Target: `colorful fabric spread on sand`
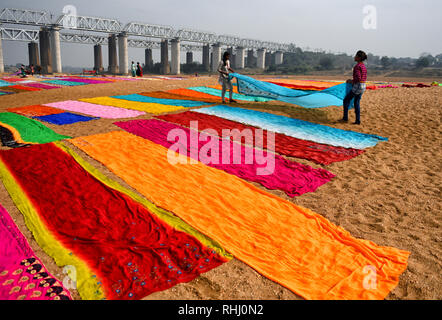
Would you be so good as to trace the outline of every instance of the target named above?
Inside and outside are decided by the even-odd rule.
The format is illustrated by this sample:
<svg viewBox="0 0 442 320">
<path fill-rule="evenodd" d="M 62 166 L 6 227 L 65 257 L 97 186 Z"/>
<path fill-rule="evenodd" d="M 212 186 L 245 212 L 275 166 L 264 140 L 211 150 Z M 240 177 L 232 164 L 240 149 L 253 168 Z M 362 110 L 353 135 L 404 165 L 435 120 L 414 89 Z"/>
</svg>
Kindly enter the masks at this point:
<svg viewBox="0 0 442 320">
<path fill-rule="evenodd" d="M 189 100 L 195 100 L 220 103 L 221 99 L 221 98 L 201 92 L 193 90 L 180 88 L 182 89 L 174 89 L 166 91 L 166 92 L 183 96 L 187 98 L 187 96 Z"/>
<path fill-rule="evenodd" d="M 71 86 L 86 85 L 86 83 L 82 82 L 67 81 L 63 80 L 54 79 L 52 80 L 44 80 L 40 82 L 46 83 L 58 85 L 65 86 Z"/>
<path fill-rule="evenodd" d="M 269 98 L 293 104 L 307 108 L 315 108 L 331 106 L 343 106 L 343 100 L 348 92 L 351 90 L 351 84 L 344 83 L 326 89 L 321 91 L 315 91 L 309 92 L 287 88 L 263 81 L 260 81 L 237 73 L 233 73 L 229 75 L 236 78 L 238 85 L 238 91 L 243 94 L 251 95 Z M 354 106 L 352 101 L 350 107 Z"/>
<path fill-rule="evenodd" d="M 227 261 L 232 257 L 215 243 L 173 215 L 155 206 L 151 203 L 107 178 L 73 152 L 61 144 L 52 143 L 0 152 L 0 176 L 11 197 L 23 215 L 39 246 L 61 266 L 69 265 L 75 267 L 77 279 L 77 289 L 83 299 L 140 299 L 153 292 L 169 288 L 178 283 L 190 281 L 199 275 Z"/>
<path fill-rule="evenodd" d="M 160 99 L 138 94 L 129 94 L 131 95 L 126 95 L 112 96 L 112 98 L 120 99 L 125 100 L 137 102 L 150 103 L 162 104 L 171 106 L 192 107 L 198 107 L 210 105 L 210 103 L 207 103 L 198 101 L 174 99 Z"/>
<path fill-rule="evenodd" d="M 4 126 L 7 125 L 9 129 L 11 127 L 16 130 L 19 135 L 15 140 L 20 142 L 33 143 L 46 143 L 71 138 L 68 136 L 60 135 L 56 133 L 51 129 L 45 126 L 41 123 L 35 120 L 27 118 L 23 116 L 16 114 L 7 112 L 5 113 L 0 113 L 0 125 Z"/>
<path fill-rule="evenodd" d="M 90 98 L 78 99 L 81 101 L 94 104 L 110 106 L 127 109 L 134 110 L 142 111 L 148 113 L 157 114 L 176 111 L 180 110 L 184 110 L 185 108 L 181 106 L 175 106 L 156 103 L 148 103 L 132 101 L 120 99 L 109 97 L 98 97 L 94 98 Z"/>
<path fill-rule="evenodd" d="M 38 105 L 32 105 L 30 106 L 20 107 L 8 108 L 7 111 L 26 116 L 32 117 L 43 116 L 53 114 L 63 113 L 64 111 L 62 110 L 46 106 Z"/>
<path fill-rule="evenodd" d="M 233 93 L 232 98 L 235 100 L 247 101 L 256 102 L 267 102 L 275 99 L 270 97 L 258 96 L 252 94 L 241 92 L 241 94 L 235 93 Z M 191 88 L 186 88 L 188 89 L 207 94 L 218 97 L 222 97 L 222 93 L 221 90 L 216 89 L 208 87 L 189 87 Z M 228 100 L 229 96 L 229 93 L 227 92 L 225 96 Z"/>
<path fill-rule="evenodd" d="M 99 118 L 85 116 L 71 113 L 69 112 L 66 112 L 62 113 L 48 115 L 35 117 L 35 119 L 58 125 L 62 125 L 71 124 L 79 122 L 84 122 L 96 119 L 98 119 Z"/>
<path fill-rule="evenodd" d="M 14 89 L 22 91 L 39 91 L 43 89 L 39 88 L 36 88 L 30 87 L 23 85 L 14 85 L 7 88 Z"/>
<path fill-rule="evenodd" d="M 367 134 L 339 129 L 283 116 L 248 109 L 228 107 L 230 106 L 219 105 L 214 107 L 198 109 L 193 110 L 197 112 L 212 115 L 247 124 L 259 127 L 263 129 L 280 133 L 297 138 L 340 147 L 362 149 L 374 146 L 380 141 L 384 141 L 389 139 L 380 136 Z"/>
<path fill-rule="evenodd" d="M 45 84 L 43 83 L 36 82 L 32 83 L 27 83 L 26 86 L 29 87 L 37 88 L 42 89 L 55 89 L 60 88 L 60 86 L 50 85 Z"/>
<path fill-rule="evenodd" d="M 123 108 L 119 108 L 110 106 L 100 105 L 79 101 L 67 100 L 69 101 L 64 101 L 45 104 L 47 106 L 64 110 L 81 113 L 89 115 L 96 117 L 113 119 L 124 118 L 128 118 L 137 117 L 146 113 L 142 111 L 131 110 Z"/>
<path fill-rule="evenodd" d="M 94 79 L 80 78 L 82 79 L 76 78 L 64 78 L 63 81 L 75 82 L 79 83 L 90 84 L 96 84 L 109 83 L 109 81 L 99 80 Z"/>
<path fill-rule="evenodd" d="M 0 87 L 12 86 L 14 84 L 3 80 L 0 80 Z"/>
<path fill-rule="evenodd" d="M 363 150 L 339 147 L 332 146 L 299 139 L 278 133 L 275 133 L 275 144 L 274 146 L 275 152 L 288 156 L 309 160 L 319 164 L 327 165 L 332 163 L 352 159 L 365 151 Z M 215 116 L 189 111 L 180 113 L 154 116 L 159 119 L 189 127 L 191 121 L 198 121 L 198 127 L 200 131 L 208 129 L 216 130 L 220 136 L 225 129 L 230 130 L 236 129 L 240 131 L 247 130 L 251 130 L 254 134 L 257 127 L 249 126 L 236 122 Z M 267 130 L 263 130 L 263 148 L 267 149 Z"/>
<path fill-rule="evenodd" d="M 261 151 L 257 149 L 243 146 L 239 143 L 220 139 L 219 137 L 202 133 L 177 125 L 157 120 L 135 120 L 124 122 L 117 122 L 113 124 L 131 133 L 178 152 L 180 155 L 202 161 L 209 166 L 219 169 L 249 181 L 257 182 L 269 189 L 276 189 L 284 191 L 290 197 L 298 196 L 307 192 L 314 192 L 318 187 L 332 179 L 335 175 L 323 169 L 317 169 L 288 160 L 280 156 Z M 169 136 L 173 132 L 177 133 Z M 180 139 L 175 142 L 176 138 Z"/>
<path fill-rule="evenodd" d="M 10 129 L 0 124 L 0 137 L 2 145 L 6 147 L 14 148 L 26 146 L 28 144 L 19 143 L 21 142 L 16 141 L 14 135 Z"/>
<path fill-rule="evenodd" d="M 26 239 L 17 227 L 7 211 L 0 205 L 0 300 L 72 300 L 69 291 L 64 288 L 63 284 L 50 273 L 36 256 Z"/>
<path fill-rule="evenodd" d="M 165 99 L 184 100 L 188 100 L 206 102 L 214 104 L 215 103 L 219 103 L 222 101 L 218 98 L 214 98 L 216 97 L 209 96 L 209 98 L 205 97 L 196 97 L 184 95 L 177 94 L 169 91 L 156 91 L 152 92 L 146 92 L 140 93 L 138 94 L 142 95 L 155 98 Z M 187 91 L 189 91 L 198 94 L 198 92 L 190 90 Z M 187 89 L 182 89 L 185 90 Z"/>
<path fill-rule="evenodd" d="M 293 89 L 302 90 L 310 90 L 314 91 L 323 90 L 344 82 L 340 81 L 320 81 L 308 80 L 286 79 L 264 79 L 263 81 L 275 84 L 281 86 Z"/>
<path fill-rule="evenodd" d="M 283 285 L 307 299 L 383 299 L 397 284 L 401 273 L 406 269 L 409 252 L 389 247 L 378 246 L 372 242 L 352 237 L 347 231 L 333 224 L 318 214 L 262 190 L 239 178 L 203 164 L 172 164 L 167 161 L 168 149 L 147 140 L 122 131 L 107 133 L 69 140 L 89 155 L 102 163 L 131 186 L 159 206 L 172 212 L 220 244 L 238 259 L 246 263 L 265 276 Z M 367 273 L 367 265 L 376 273 L 376 289 L 363 287 Z"/>
</svg>

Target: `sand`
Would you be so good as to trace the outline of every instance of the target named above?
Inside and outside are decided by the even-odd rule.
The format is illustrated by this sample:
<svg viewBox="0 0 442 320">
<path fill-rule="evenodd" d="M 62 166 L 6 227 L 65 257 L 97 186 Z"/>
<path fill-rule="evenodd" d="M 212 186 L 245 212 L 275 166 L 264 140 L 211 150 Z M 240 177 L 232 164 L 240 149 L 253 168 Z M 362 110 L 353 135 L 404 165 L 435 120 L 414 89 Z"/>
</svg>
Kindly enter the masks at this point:
<svg viewBox="0 0 442 320">
<path fill-rule="evenodd" d="M 385 136 L 389 141 L 380 143 L 354 159 L 325 166 L 337 177 L 313 192 L 291 199 L 279 191 L 268 191 L 304 207 L 309 208 L 349 231 L 353 236 L 370 240 L 380 245 L 397 247 L 411 252 L 408 269 L 401 275 L 399 285 L 388 295 L 386 299 L 442 299 L 442 236 L 441 183 L 442 179 L 441 122 L 442 91 L 440 87 L 425 88 L 388 88 L 365 92 L 361 104 L 362 126 L 353 126 L 354 112 L 350 112 L 350 124 L 335 123 L 342 117 L 342 108 L 332 107 L 317 109 L 306 109 L 282 103 L 240 103 L 241 107 L 264 111 L 340 128 Z M 178 285 L 170 289 L 150 295 L 145 299 L 302 299 L 291 291 L 262 276 L 242 262 L 235 259 L 187 283 Z M 185 80 L 148 80 L 100 84 L 22 93 L 0 97 L 0 112 L 4 112 L 7 108 L 84 98 L 216 84 L 216 76 L 208 77 L 189 77 Z M 23 217 L 13 203 L 4 187 L 0 183 L 0 202 L 10 213 L 20 229 L 30 242 L 31 246 L 53 274 L 63 279 L 63 271 L 38 246 L 24 223 Z M 113 119 L 101 119 L 94 121 L 61 126 L 45 124 L 59 133 L 75 137 L 117 130 Z M 123 185 L 127 185 L 101 165 L 78 150 L 87 160 Z M 389 79 L 377 78 L 369 80 L 424 82 L 429 83 L 435 79 Z M 345 77 L 328 77 L 298 76 L 291 78 L 306 79 L 345 80 Z M 321 167 L 303 159 L 291 159 L 315 167 Z M 80 299 L 79 295 L 73 290 L 74 298 Z M 137 118 L 151 118 L 148 114 Z"/>
</svg>

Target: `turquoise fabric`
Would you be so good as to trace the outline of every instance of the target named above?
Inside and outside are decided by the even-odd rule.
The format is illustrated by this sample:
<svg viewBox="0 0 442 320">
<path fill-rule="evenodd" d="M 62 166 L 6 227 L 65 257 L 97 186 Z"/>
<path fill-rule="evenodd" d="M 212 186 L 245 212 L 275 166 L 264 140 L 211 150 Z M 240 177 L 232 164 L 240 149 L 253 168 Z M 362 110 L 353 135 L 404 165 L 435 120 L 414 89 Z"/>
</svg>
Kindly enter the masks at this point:
<svg viewBox="0 0 442 320">
<path fill-rule="evenodd" d="M 275 99 L 272 98 L 243 94 L 233 93 L 232 99 L 237 100 L 248 101 L 255 102 L 265 102 L 270 101 Z M 222 91 L 218 89 L 207 87 L 189 87 L 191 88 L 186 88 L 188 89 L 208 94 L 219 97 L 223 96 L 222 95 Z M 226 97 L 228 97 L 228 93 L 226 93 Z"/>
<path fill-rule="evenodd" d="M 351 84 L 344 83 L 319 91 L 309 91 L 297 90 L 258 80 L 236 73 L 232 73 L 230 76 L 237 79 L 238 91 L 243 94 L 269 98 L 293 104 L 307 108 L 318 108 L 330 106 L 343 106 L 343 100 L 348 92 L 350 92 L 352 87 Z M 353 100 L 350 104 L 351 109 L 353 106 Z"/>
<path fill-rule="evenodd" d="M 66 86 L 71 86 L 86 85 L 86 83 L 80 82 L 67 81 L 63 80 L 59 80 L 55 79 L 56 80 L 45 80 L 40 82 L 45 83 L 47 83 L 59 85 Z"/>
<path fill-rule="evenodd" d="M 300 139 L 336 146 L 348 148 L 362 149 L 374 146 L 380 141 L 389 140 L 387 138 L 376 135 L 367 134 L 339 129 L 305 121 L 269 113 L 229 106 L 220 105 L 217 106 L 192 110 L 194 112 L 212 115 L 264 129 Z"/>
<path fill-rule="evenodd" d="M 212 104 L 198 101 L 188 100 L 170 99 L 166 99 L 150 97 L 138 94 L 130 94 L 128 95 L 123 95 L 111 96 L 111 98 L 115 98 L 124 100 L 140 102 L 151 103 L 155 103 L 159 104 L 175 106 L 190 107 L 194 107 L 207 106 Z"/>
</svg>

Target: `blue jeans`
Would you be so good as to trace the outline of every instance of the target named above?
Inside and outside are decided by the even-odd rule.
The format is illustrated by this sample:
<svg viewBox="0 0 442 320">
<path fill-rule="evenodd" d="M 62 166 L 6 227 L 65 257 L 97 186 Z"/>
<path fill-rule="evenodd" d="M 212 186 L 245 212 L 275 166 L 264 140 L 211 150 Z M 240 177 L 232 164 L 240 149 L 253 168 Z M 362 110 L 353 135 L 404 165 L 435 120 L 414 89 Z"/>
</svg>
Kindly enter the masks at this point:
<svg viewBox="0 0 442 320">
<path fill-rule="evenodd" d="M 361 94 L 356 94 L 352 91 L 350 91 L 344 99 L 343 102 L 344 109 L 343 120 L 349 121 L 348 120 L 348 111 L 351 100 L 354 98 L 354 104 L 356 119 L 355 123 L 360 123 L 360 101 L 362 96 L 362 92 Z"/>
</svg>

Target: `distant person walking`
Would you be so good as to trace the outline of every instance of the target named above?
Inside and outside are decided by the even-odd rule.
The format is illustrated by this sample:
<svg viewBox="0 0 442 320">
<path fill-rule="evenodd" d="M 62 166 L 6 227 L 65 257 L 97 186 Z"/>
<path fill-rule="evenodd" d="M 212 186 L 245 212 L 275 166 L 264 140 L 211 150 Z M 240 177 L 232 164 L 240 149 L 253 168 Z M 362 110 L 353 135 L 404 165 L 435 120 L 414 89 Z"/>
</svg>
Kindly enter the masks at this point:
<svg viewBox="0 0 442 320">
<path fill-rule="evenodd" d="M 30 66 L 30 72 L 32 76 L 34 75 L 35 71 L 34 65 L 32 63 Z"/>
<path fill-rule="evenodd" d="M 136 73 L 138 77 L 142 77 L 143 76 L 143 72 L 139 62 L 137 62 L 137 71 Z"/>
<path fill-rule="evenodd" d="M 135 61 L 132 61 L 131 66 L 132 77 L 136 77 L 137 68 L 134 62 Z"/>
<path fill-rule="evenodd" d="M 367 58 L 367 54 L 363 51 L 359 50 L 355 55 L 354 59 L 357 63 L 353 69 L 353 79 L 346 82 L 348 83 L 352 83 L 352 89 L 346 96 L 343 101 L 344 110 L 343 115 L 341 122 L 348 122 L 348 111 L 351 100 L 354 98 L 354 102 L 355 114 L 356 118 L 354 124 L 361 125 L 360 116 L 360 103 L 362 95 L 366 91 L 367 70 L 365 64 L 363 63 Z"/>
<path fill-rule="evenodd" d="M 235 73 L 233 72 L 235 72 L 230 66 L 230 56 L 229 52 L 226 51 L 223 55 L 223 57 L 219 64 L 218 69 L 219 74 L 220 72 L 219 79 L 220 80 L 218 80 L 222 87 L 222 103 L 225 103 L 225 96 L 226 90 L 229 90 L 229 102 L 232 103 L 237 102 L 232 98 L 233 96 L 233 87 L 231 81 L 229 77 L 229 72 Z"/>
</svg>

